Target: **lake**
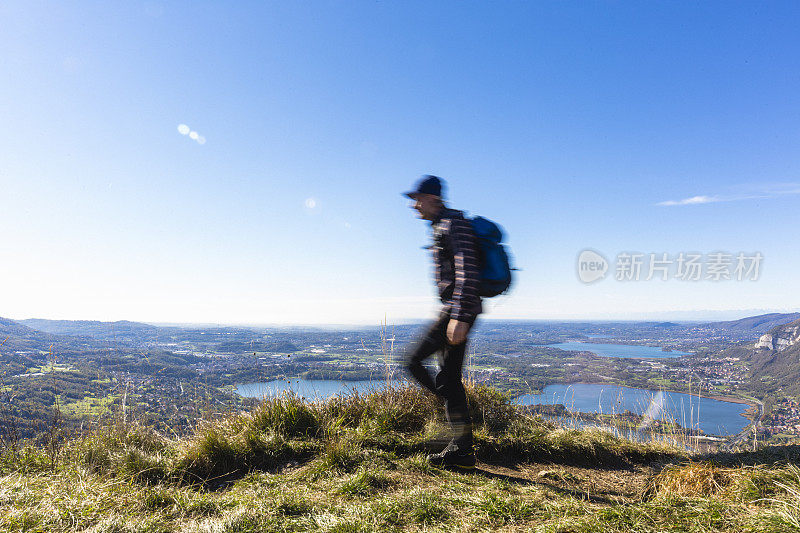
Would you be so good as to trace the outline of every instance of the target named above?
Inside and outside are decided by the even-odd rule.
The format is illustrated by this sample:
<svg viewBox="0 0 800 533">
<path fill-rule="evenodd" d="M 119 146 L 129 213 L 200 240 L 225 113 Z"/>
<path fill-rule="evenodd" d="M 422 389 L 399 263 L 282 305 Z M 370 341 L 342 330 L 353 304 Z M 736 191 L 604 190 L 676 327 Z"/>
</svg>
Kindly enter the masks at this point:
<svg viewBox="0 0 800 533">
<path fill-rule="evenodd" d="M 675 358 L 689 354 L 685 352 L 675 351 L 666 352 L 658 347 L 630 345 L 580 342 L 576 341 L 574 342 L 565 342 L 537 346 L 549 347 L 569 351 L 588 351 L 602 357 L 633 358 Z"/>
<path fill-rule="evenodd" d="M 653 391 L 610 385 L 574 384 L 564 385 L 548 385 L 541 394 L 526 394 L 515 399 L 519 405 L 546 404 L 562 404 L 572 411 L 602 413 L 620 413 L 626 410 L 639 414 L 649 413 L 652 419 L 674 418 L 682 427 L 691 427 L 690 419 L 695 421 L 694 426 L 711 435 L 723 435 L 736 434 L 750 423 L 742 415 L 748 405 L 705 398 L 679 393 Z M 292 391 L 304 398 L 311 400 L 324 399 L 334 395 L 345 394 L 355 390 L 363 394 L 384 387 L 384 381 L 353 381 L 292 379 L 236 385 L 236 392 L 245 397 L 259 398 L 278 395 L 286 391 Z"/>
<path fill-rule="evenodd" d="M 563 404 L 571 411 L 609 414 L 622 412 L 628 410 L 641 415 L 647 414 L 652 419 L 673 419 L 683 427 L 695 427 L 710 435 L 729 435 L 738 433 L 751 422 L 742 415 L 747 408 L 748 404 L 743 404 L 693 396 L 681 393 L 645 390 L 612 385 L 590 384 L 555 384 L 546 386 L 541 394 L 526 394 L 517 398 L 516 402 L 521 405 L 548 404 Z"/>
</svg>

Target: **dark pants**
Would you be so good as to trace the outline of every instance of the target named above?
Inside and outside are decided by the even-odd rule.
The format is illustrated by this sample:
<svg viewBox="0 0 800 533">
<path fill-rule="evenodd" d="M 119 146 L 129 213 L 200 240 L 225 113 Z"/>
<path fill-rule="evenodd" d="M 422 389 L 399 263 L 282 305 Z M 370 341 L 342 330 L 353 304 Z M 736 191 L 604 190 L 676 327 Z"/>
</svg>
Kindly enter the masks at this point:
<svg viewBox="0 0 800 533">
<path fill-rule="evenodd" d="M 433 323 L 422 337 L 407 352 L 405 363 L 406 368 L 421 385 L 444 400 L 446 416 L 453 432 L 453 442 L 459 449 L 471 451 L 473 443 L 472 424 L 462 379 L 462 368 L 467 342 L 457 345 L 451 345 L 447 340 L 447 328 L 450 318 L 448 313 L 443 312 L 437 321 Z M 435 352 L 439 352 L 439 370 L 434 379 L 421 363 Z"/>
</svg>

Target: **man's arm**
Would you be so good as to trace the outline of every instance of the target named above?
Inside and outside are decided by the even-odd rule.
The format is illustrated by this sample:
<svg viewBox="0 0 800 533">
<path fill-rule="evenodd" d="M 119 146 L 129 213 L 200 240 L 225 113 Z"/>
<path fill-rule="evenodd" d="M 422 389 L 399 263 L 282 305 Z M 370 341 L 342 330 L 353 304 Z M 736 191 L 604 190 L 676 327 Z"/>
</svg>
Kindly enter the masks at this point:
<svg viewBox="0 0 800 533">
<path fill-rule="evenodd" d="M 471 324 L 475 319 L 480 306 L 479 288 L 480 280 L 478 257 L 475 245 L 473 231 L 469 220 L 463 219 L 451 219 L 450 230 L 449 234 L 454 258 L 454 288 L 452 296 L 453 304 L 450 311 L 451 320 Z M 448 328 L 448 332 L 457 326 L 452 325 Z M 457 328 L 463 329 L 464 337 L 468 328 Z M 455 344 L 461 344 L 454 341 L 459 339 L 450 339 Z"/>
</svg>

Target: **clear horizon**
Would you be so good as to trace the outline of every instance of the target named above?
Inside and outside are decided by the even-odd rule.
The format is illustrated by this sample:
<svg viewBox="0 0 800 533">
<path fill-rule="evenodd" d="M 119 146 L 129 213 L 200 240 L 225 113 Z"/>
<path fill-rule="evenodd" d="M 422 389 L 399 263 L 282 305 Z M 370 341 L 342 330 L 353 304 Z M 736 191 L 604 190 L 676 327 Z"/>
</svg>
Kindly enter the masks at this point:
<svg viewBox="0 0 800 533">
<path fill-rule="evenodd" d="M 505 322 L 633 322 L 664 321 L 685 322 L 728 321 L 774 313 L 785 314 L 800 313 L 800 308 L 785 310 L 754 309 L 746 310 L 706 311 L 661 314 L 657 313 L 646 314 L 636 317 L 584 318 L 580 317 L 570 318 L 501 318 L 483 315 L 479 318 L 481 323 L 488 321 Z M 328 328 L 341 327 L 370 326 L 379 327 L 384 323 L 350 322 L 309 322 L 305 323 L 293 322 L 256 323 L 194 322 L 156 321 L 142 319 L 134 320 L 122 318 L 111 320 L 102 320 L 94 318 L 52 318 L 40 316 L 33 317 L 1 317 L 17 321 L 34 319 L 47 320 L 64 320 L 108 322 L 127 321 L 166 327 L 179 326 L 216 327 L 323 327 Z M 396 322 L 388 322 L 389 327 L 396 325 L 417 324 L 428 320 L 432 317 L 418 317 Z"/>
<path fill-rule="evenodd" d="M 77 4 L 13 1 L 0 4 L 0 77 L 0 162 L 2 250 L 0 254 L 0 317 L 229 324 L 388 324 L 433 317 L 437 306 L 431 275 L 427 224 L 415 218 L 401 194 L 423 173 L 447 179 L 448 205 L 493 219 L 505 228 L 518 276 L 510 295 L 486 301 L 484 319 L 553 320 L 635 319 L 641 316 L 730 316 L 743 310 L 798 311 L 800 249 L 793 245 L 800 197 L 800 38 L 800 3 L 673 2 L 666 4 L 572 2 L 489 5 L 448 2 L 262 3 L 209 4 L 148 2 Z M 680 254 L 763 254 L 757 280 L 616 280 L 613 265 L 604 280 L 584 284 L 578 277 L 576 260 L 583 250 L 595 250 L 612 263 L 623 253 L 667 254 L 675 269 Z"/>
</svg>

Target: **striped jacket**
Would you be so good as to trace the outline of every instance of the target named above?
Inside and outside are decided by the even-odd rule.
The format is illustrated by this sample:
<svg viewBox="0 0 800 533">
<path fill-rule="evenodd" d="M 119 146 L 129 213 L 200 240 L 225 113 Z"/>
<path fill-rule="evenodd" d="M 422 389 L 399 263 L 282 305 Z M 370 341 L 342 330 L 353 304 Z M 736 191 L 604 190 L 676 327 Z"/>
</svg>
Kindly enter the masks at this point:
<svg viewBox="0 0 800 533">
<path fill-rule="evenodd" d="M 443 207 L 436 219 L 432 220 L 433 240 L 432 248 L 436 282 L 440 298 L 444 305 L 443 312 L 448 312 L 451 318 L 471 324 L 482 311 L 481 299 L 479 295 L 480 274 L 477 248 L 470 220 L 465 219 L 461 211 Z"/>
</svg>

